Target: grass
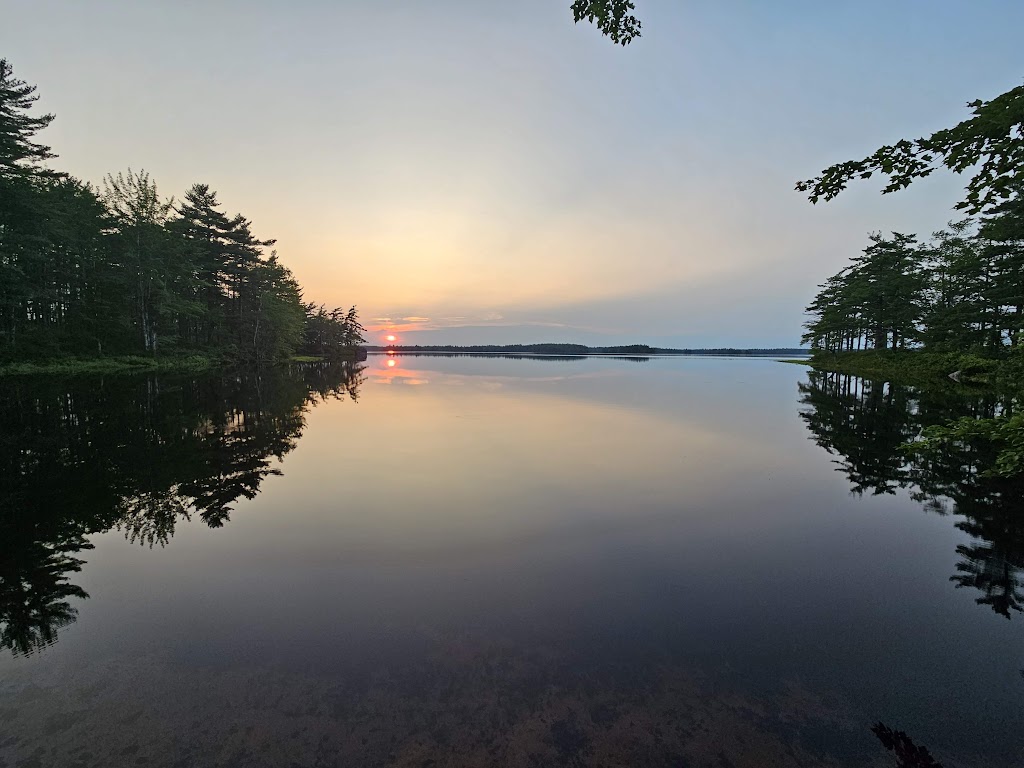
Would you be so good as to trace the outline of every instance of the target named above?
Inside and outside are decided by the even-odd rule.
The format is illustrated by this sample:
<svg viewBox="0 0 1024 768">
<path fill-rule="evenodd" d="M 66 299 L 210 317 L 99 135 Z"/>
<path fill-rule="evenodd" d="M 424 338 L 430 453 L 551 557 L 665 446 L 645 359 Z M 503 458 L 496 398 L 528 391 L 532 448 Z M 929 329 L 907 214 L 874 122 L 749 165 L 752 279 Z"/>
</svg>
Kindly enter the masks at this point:
<svg viewBox="0 0 1024 768">
<path fill-rule="evenodd" d="M 300 363 L 326 362 L 340 360 L 354 360 L 359 359 L 360 348 L 355 348 L 334 350 L 331 355 L 292 355 L 288 360 L 289 362 Z"/>
<path fill-rule="evenodd" d="M 125 374 L 159 372 L 196 372 L 242 364 L 246 362 L 225 355 L 189 354 L 169 354 L 159 357 L 140 356 L 136 355 L 93 358 L 64 357 L 27 361 L 0 363 L 0 377 L 38 375 L 52 375 L 57 376 L 99 374 Z M 335 360 L 358 359 L 358 349 L 336 353 L 330 357 L 315 355 L 295 355 L 275 362 L 314 363 Z M 270 365 L 274 361 L 264 361 Z"/>
<path fill-rule="evenodd" d="M 940 382 L 950 383 L 951 377 L 955 374 L 959 383 L 985 385 L 1014 383 L 1016 365 L 1008 361 L 982 357 L 971 353 L 951 352 L 932 352 L 921 350 L 864 350 L 835 353 L 818 352 L 811 358 L 810 365 L 816 369 L 850 374 L 862 377 L 890 381 L 897 383 L 933 385 Z"/>
<path fill-rule="evenodd" d="M 136 356 L 85 359 L 71 358 L 0 364 L 0 376 L 45 375 L 114 374 L 123 374 L 168 371 L 198 371 L 210 369 L 221 364 L 220 360 L 200 355 L 187 355 L 156 358 Z"/>
</svg>

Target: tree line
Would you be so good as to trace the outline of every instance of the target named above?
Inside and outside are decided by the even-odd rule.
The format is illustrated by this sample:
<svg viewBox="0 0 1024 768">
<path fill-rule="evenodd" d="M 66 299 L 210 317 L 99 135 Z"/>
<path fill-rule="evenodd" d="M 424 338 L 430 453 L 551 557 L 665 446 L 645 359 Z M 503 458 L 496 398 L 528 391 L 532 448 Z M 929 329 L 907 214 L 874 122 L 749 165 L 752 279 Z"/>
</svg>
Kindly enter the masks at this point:
<svg viewBox="0 0 1024 768">
<path fill-rule="evenodd" d="M 1001 203 L 979 219 L 957 220 L 922 243 L 917 236 L 900 233 L 870 235 L 870 243 L 850 264 L 826 281 L 807 310 L 810 317 L 802 341 L 817 349 L 833 352 L 868 349 L 902 349 L 918 347 L 941 352 L 970 352 L 987 357 L 1003 357 L 1020 345 L 1024 326 L 1024 201 L 1016 197 Z"/>
<path fill-rule="evenodd" d="M 865 159 L 835 164 L 816 177 L 795 185 L 814 202 L 833 199 L 852 182 L 879 175 L 887 179 L 883 193 L 896 192 L 942 168 L 970 175 L 965 198 L 955 207 L 973 217 L 953 223 L 924 243 L 913 235 L 892 232 L 892 236 L 872 235 L 869 246 L 845 268 L 827 280 L 807 310 L 811 317 L 803 340 L 816 348 L 834 352 L 864 349 L 903 349 L 916 345 L 938 351 L 973 352 L 1000 358 L 1019 346 L 1024 328 L 1024 121 L 1024 86 L 1019 86 L 988 101 L 971 101 L 972 117 L 917 141 L 904 140 L 882 147 Z"/>
<path fill-rule="evenodd" d="M 145 171 L 107 175 L 98 187 L 48 167 L 55 154 L 35 137 L 55 119 L 52 114 L 35 115 L 36 87 L 16 78 L 9 62 L 0 58 L 0 361 L 76 356 L 158 355 L 188 351 L 244 360 L 277 360 L 299 352 L 324 355 L 358 346 L 364 339 L 356 310 L 330 309 L 302 301 L 302 288 L 272 248 L 275 241 L 257 238 L 250 220 L 240 214 L 227 214 L 210 185 L 196 183 L 179 200 L 161 197 L 155 181 Z"/>
</svg>

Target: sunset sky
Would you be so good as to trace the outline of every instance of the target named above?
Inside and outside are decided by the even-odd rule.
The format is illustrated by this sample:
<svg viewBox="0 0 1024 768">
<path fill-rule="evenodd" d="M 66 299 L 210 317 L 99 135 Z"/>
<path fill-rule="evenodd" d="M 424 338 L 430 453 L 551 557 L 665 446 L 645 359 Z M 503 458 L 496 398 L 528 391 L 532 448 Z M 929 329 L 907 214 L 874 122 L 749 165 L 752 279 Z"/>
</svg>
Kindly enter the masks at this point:
<svg viewBox="0 0 1024 768">
<path fill-rule="evenodd" d="M 58 116 L 43 137 L 60 156 L 57 166 L 93 183 L 128 167 L 148 170 L 168 197 L 199 181 L 212 185 L 227 209 L 253 219 L 258 236 L 278 238 L 278 253 L 304 286 L 307 299 L 332 306 L 356 304 L 377 343 L 390 332 L 406 343 L 639 342 L 679 346 L 777 346 L 798 342 L 803 308 L 821 282 L 864 245 L 869 230 L 931 232 L 949 219 L 963 181 L 945 174 L 883 198 L 874 182 L 864 183 L 828 205 L 811 206 L 792 186 L 831 163 L 863 156 L 885 142 L 922 135 L 967 117 L 966 101 L 998 95 L 1024 80 L 1024 4 L 998 0 L 867 1 L 636 0 L 644 36 L 623 50 L 586 25 L 573 26 L 568 0 L 346 0 L 141 2 L 137 0 L 34 0 L 5 4 L 0 50 L 20 77 L 39 86 L 42 108 Z"/>
</svg>

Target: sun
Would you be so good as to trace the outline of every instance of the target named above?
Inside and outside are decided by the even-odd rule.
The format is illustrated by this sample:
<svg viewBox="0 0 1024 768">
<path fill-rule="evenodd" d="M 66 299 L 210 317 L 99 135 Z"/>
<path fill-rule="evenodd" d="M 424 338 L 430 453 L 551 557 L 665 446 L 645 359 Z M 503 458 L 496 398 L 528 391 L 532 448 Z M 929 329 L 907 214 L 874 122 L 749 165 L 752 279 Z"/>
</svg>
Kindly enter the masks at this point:
<svg viewBox="0 0 1024 768">
<path fill-rule="evenodd" d="M 396 341 L 396 336 L 392 335 L 388 335 L 387 334 L 386 339 L 388 342 L 392 342 Z"/>
</svg>

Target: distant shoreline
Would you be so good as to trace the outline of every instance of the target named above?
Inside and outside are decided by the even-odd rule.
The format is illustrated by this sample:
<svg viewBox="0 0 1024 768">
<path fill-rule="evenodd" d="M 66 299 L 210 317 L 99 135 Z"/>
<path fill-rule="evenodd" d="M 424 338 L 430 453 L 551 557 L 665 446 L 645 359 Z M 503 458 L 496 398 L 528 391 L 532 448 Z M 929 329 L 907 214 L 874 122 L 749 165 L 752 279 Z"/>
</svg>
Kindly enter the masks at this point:
<svg viewBox="0 0 1024 768">
<path fill-rule="evenodd" d="M 364 346 L 367 352 L 373 354 L 391 353 L 402 354 L 436 354 L 554 356 L 564 357 L 601 356 L 623 357 L 692 356 L 801 357 L 810 355 L 810 350 L 798 348 L 719 348 L 681 349 L 652 347 L 645 345 L 632 345 L 595 347 L 573 344 L 517 344 L 513 345 L 412 345 Z"/>
</svg>

